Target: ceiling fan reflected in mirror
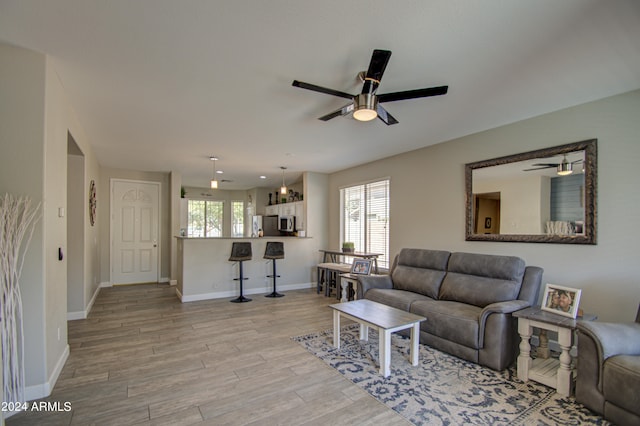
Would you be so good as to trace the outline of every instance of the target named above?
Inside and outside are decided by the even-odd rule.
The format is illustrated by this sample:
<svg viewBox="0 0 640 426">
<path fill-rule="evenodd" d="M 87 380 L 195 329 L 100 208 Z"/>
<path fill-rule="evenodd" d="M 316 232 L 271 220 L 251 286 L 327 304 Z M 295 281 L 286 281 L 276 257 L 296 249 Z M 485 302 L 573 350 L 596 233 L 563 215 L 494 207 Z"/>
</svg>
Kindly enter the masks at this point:
<svg viewBox="0 0 640 426">
<path fill-rule="evenodd" d="M 397 120 L 382 107 L 380 103 L 443 95 L 447 93 L 449 86 L 443 86 L 381 94 L 376 94 L 379 85 L 391 55 L 391 51 L 375 49 L 372 55 L 368 70 L 360 72 L 359 76 L 363 83 L 362 93 L 355 95 L 295 80 L 292 82 L 292 86 L 335 96 L 350 99 L 350 103 L 335 111 L 318 118 L 324 122 L 339 116 L 345 116 L 352 113 L 354 118 L 360 121 L 369 121 L 378 118 L 387 125 L 398 124 Z"/>
<path fill-rule="evenodd" d="M 560 176 L 564 176 L 569 175 L 573 173 L 573 165 L 584 161 L 581 159 L 569 162 L 566 153 L 560 163 L 538 163 L 531 165 L 536 167 L 522 170 L 525 171 L 530 171 L 541 170 L 551 168 L 558 168 L 556 173 Z"/>
</svg>

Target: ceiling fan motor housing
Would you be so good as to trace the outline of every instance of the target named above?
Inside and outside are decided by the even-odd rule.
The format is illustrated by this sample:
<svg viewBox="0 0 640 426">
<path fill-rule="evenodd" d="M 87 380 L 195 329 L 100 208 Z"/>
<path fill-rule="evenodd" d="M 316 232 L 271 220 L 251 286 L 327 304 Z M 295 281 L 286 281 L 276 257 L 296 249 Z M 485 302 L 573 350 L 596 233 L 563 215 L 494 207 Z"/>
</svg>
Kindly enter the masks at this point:
<svg viewBox="0 0 640 426">
<path fill-rule="evenodd" d="M 353 117 L 361 121 L 369 121 L 375 119 L 377 116 L 377 105 L 378 103 L 377 98 L 374 94 L 366 93 L 364 94 L 359 94 L 354 97 L 354 110 Z"/>
</svg>

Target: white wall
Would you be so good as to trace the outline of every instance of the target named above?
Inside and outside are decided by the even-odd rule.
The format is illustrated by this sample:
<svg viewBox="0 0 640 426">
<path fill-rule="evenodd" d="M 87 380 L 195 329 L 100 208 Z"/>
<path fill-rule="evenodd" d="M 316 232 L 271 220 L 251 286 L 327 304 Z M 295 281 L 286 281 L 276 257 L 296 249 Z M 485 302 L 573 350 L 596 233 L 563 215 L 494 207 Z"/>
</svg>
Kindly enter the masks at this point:
<svg viewBox="0 0 640 426">
<path fill-rule="evenodd" d="M 500 192 L 500 234 L 545 234 L 544 225 L 550 218 L 549 203 L 542 200 L 549 200 L 550 188 L 550 181 L 548 177 L 532 175 L 518 179 L 485 180 L 478 182 L 474 179 L 473 186 L 474 193 L 483 193 Z"/>
<path fill-rule="evenodd" d="M 44 202 L 44 130 L 45 56 L 36 53 L 0 43 L 0 123 L 0 194 L 9 193 L 19 196 L 25 195 L 30 197 L 35 204 Z M 46 369 L 44 288 L 45 280 L 44 259 L 44 232 L 43 219 L 36 223 L 31 243 L 25 257 L 25 262 L 20 282 L 23 303 L 25 342 L 26 387 L 41 385 L 46 381 L 47 373 Z"/>
<path fill-rule="evenodd" d="M 24 314 L 25 343 L 26 397 L 31 399 L 47 396 L 51 391 L 68 354 L 67 335 L 67 260 L 58 261 L 58 247 L 67 247 L 67 217 L 59 215 L 59 209 L 67 207 L 67 136 L 70 131 L 85 156 L 85 194 L 88 194 L 88 181 L 99 177 L 99 166 L 49 59 L 38 53 L 0 43 L 0 139 L 1 143 L 0 168 L 0 192 L 31 196 L 34 201 L 42 203 L 42 218 L 37 224 L 25 262 L 21 283 Z M 85 242 L 84 269 L 86 294 L 96 289 L 99 257 L 97 249 L 97 230 L 91 229 L 85 214 L 84 225 Z"/>
<path fill-rule="evenodd" d="M 390 253 L 394 254 L 404 247 L 414 247 L 521 256 L 528 264 L 541 266 L 546 270 L 542 281 L 583 289 L 581 304 L 585 311 L 597 314 L 600 320 L 633 321 L 640 299 L 640 287 L 635 266 L 639 259 L 637 245 L 640 240 L 640 228 L 636 225 L 640 202 L 640 191 L 636 188 L 640 178 L 640 119 L 640 91 L 635 91 L 544 115 L 332 174 L 329 180 L 329 246 L 337 246 L 339 241 L 339 186 L 390 175 L 391 189 Z M 464 240 L 465 218 L 464 167 L 467 163 L 584 140 L 598 138 L 597 236 L 599 244 L 579 246 L 559 244 L 468 242 Z"/>
<path fill-rule="evenodd" d="M 66 262 L 67 266 L 67 313 L 84 312 L 86 307 L 84 298 L 85 294 L 84 255 L 84 230 L 83 225 L 85 204 L 83 195 L 84 191 L 84 155 L 68 155 L 67 164 L 68 175 L 67 184 L 67 204 L 66 208 L 67 230 Z"/>
</svg>

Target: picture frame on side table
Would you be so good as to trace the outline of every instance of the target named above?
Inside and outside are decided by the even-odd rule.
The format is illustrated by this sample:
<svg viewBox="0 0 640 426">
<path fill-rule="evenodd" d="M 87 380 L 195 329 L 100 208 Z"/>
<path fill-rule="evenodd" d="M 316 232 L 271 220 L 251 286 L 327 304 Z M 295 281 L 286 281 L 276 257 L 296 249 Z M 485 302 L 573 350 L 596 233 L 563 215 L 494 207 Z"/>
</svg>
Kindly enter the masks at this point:
<svg viewBox="0 0 640 426">
<path fill-rule="evenodd" d="M 371 268 L 371 259 L 362 259 L 358 258 L 353 261 L 350 273 L 358 275 L 369 275 Z"/>
<path fill-rule="evenodd" d="M 579 303 L 582 290 L 574 288 L 566 287 L 554 284 L 547 283 L 545 287 L 544 294 L 541 306 L 542 310 L 576 319 L 578 313 Z"/>
</svg>

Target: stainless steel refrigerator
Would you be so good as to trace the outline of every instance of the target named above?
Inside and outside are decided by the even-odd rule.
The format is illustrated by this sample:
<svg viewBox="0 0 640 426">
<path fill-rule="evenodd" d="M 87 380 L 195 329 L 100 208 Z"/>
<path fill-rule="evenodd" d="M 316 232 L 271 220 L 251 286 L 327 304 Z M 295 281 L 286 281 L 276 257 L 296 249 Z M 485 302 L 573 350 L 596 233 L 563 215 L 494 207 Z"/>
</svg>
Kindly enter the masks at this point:
<svg viewBox="0 0 640 426">
<path fill-rule="evenodd" d="M 252 224 L 252 237 L 256 237 L 259 236 L 259 231 L 261 228 L 263 232 L 263 236 L 281 236 L 280 232 L 278 229 L 278 215 L 258 215 L 253 217 Z"/>
</svg>

